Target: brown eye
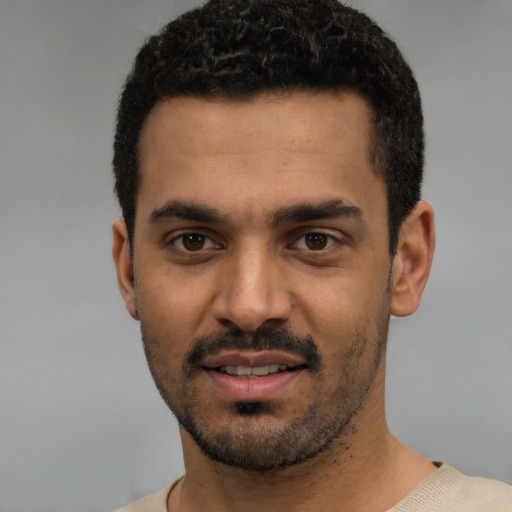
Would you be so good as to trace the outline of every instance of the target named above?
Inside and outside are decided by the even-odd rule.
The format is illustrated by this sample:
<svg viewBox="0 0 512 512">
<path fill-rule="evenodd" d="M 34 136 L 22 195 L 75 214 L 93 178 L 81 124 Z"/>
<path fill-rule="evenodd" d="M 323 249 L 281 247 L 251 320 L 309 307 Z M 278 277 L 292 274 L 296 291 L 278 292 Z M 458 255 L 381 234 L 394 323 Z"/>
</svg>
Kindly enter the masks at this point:
<svg viewBox="0 0 512 512">
<path fill-rule="evenodd" d="M 190 233 L 182 235 L 181 240 L 184 249 L 188 251 L 198 251 L 204 248 L 206 240 L 206 237 L 203 235 L 195 233 Z"/>
<path fill-rule="evenodd" d="M 179 262 L 186 264 L 200 263 L 209 260 L 223 249 L 223 244 L 218 242 L 219 238 L 214 233 L 212 237 L 200 232 L 181 230 L 176 230 L 170 234 L 165 242 L 165 246 L 170 250 L 169 256 Z"/>
<path fill-rule="evenodd" d="M 220 248 L 221 246 L 215 242 L 212 238 L 204 234 L 192 231 L 178 231 L 173 238 L 166 243 L 172 246 L 176 250 L 184 254 L 198 253 L 202 254 L 207 252 L 209 253 Z"/>
<path fill-rule="evenodd" d="M 328 235 L 321 233 L 310 233 L 304 236 L 305 244 L 309 250 L 320 250 L 325 249 L 328 243 L 329 239 Z"/>
</svg>

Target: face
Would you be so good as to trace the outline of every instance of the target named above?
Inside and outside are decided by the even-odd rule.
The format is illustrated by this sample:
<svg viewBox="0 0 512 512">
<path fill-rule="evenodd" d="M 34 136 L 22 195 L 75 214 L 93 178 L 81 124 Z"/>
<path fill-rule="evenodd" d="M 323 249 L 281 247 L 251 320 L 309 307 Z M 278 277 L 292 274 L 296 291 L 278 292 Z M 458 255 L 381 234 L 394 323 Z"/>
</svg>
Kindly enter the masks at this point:
<svg viewBox="0 0 512 512">
<path fill-rule="evenodd" d="M 155 382 L 168 405 L 207 456 L 226 464 L 261 470 L 293 464 L 311 458 L 342 437 L 365 401 L 383 357 L 390 309 L 390 256 L 388 252 L 386 189 L 370 164 L 370 119 L 367 103 L 355 93 L 341 93 L 291 93 L 284 95 L 264 95 L 245 101 L 178 98 L 159 103 L 149 115 L 140 139 L 141 175 L 133 244 L 134 293 L 127 298 L 128 309 L 140 320 L 146 354 Z"/>
</svg>

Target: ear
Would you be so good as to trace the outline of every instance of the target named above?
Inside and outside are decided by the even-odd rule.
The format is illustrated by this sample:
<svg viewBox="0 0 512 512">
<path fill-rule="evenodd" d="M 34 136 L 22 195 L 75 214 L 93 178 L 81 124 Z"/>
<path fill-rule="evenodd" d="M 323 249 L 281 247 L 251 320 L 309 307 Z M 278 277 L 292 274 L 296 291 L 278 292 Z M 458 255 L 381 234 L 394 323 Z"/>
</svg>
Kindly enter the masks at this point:
<svg viewBox="0 0 512 512">
<path fill-rule="evenodd" d="M 396 253 L 393 260 L 392 273 L 392 291 L 391 314 L 395 316 L 406 316 L 414 313 L 419 306 L 422 294 L 428 279 L 432 263 L 435 245 L 435 238 L 434 215 L 431 205 L 425 201 L 419 201 L 411 212 L 402 223 Z"/>
<path fill-rule="evenodd" d="M 120 218 L 114 221 L 112 226 L 113 236 L 113 240 L 112 253 L 116 269 L 119 289 L 124 300 L 127 310 L 134 319 L 138 319 L 135 296 L 135 289 L 133 279 L 133 269 L 130 251 L 130 243 L 126 225 L 124 219 Z"/>
</svg>

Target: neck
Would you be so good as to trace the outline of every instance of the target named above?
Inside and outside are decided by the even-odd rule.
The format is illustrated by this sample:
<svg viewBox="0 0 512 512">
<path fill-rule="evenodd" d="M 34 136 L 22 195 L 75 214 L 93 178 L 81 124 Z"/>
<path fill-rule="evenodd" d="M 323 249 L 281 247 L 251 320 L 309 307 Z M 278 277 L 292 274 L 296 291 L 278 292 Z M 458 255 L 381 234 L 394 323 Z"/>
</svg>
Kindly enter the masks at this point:
<svg viewBox="0 0 512 512">
<path fill-rule="evenodd" d="M 433 465 L 398 442 L 390 433 L 384 418 L 383 377 L 374 381 L 364 405 L 353 418 L 345 433 L 323 452 L 310 460 L 293 466 L 262 472 L 232 467 L 212 461 L 204 456 L 188 433 L 181 431 L 186 472 L 185 478 L 170 495 L 168 506 L 169 512 L 186 512 L 205 511 L 228 512 L 242 510 L 249 512 L 264 510 L 270 512 L 286 510 L 296 512 L 315 510 L 343 512 L 376 511 L 384 511 L 391 507 L 436 469 Z"/>
</svg>

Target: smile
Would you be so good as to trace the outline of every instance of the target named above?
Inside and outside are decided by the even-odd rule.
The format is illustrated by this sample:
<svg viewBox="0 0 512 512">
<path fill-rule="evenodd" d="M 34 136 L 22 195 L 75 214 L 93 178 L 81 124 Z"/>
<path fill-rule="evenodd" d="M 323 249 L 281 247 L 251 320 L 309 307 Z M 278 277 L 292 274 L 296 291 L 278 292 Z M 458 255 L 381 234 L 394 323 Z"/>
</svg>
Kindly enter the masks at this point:
<svg viewBox="0 0 512 512">
<path fill-rule="evenodd" d="M 225 373 L 229 375 L 235 376 L 239 376 L 260 377 L 269 375 L 288 370 L 288 366 L 284 365 L 276 364 L 269 364 L 271 365 L 259 366 L 255 367 L 245 366 L 222 366 L 218 369 L 221 373 Z"/>
<path fill-rule="evenodd" d="M 205 357 L 201 362 L 201 366 L 218 396 L 231 401 L 247 401 L 251 402 L 268 400 L 278 397 L 288 389 L 300 376 L 304 371 L 309 369 L 307 363 L 298 355 L 278 350 L 246 351 L 230 350 L 211 356 Z"/>
</svg>

